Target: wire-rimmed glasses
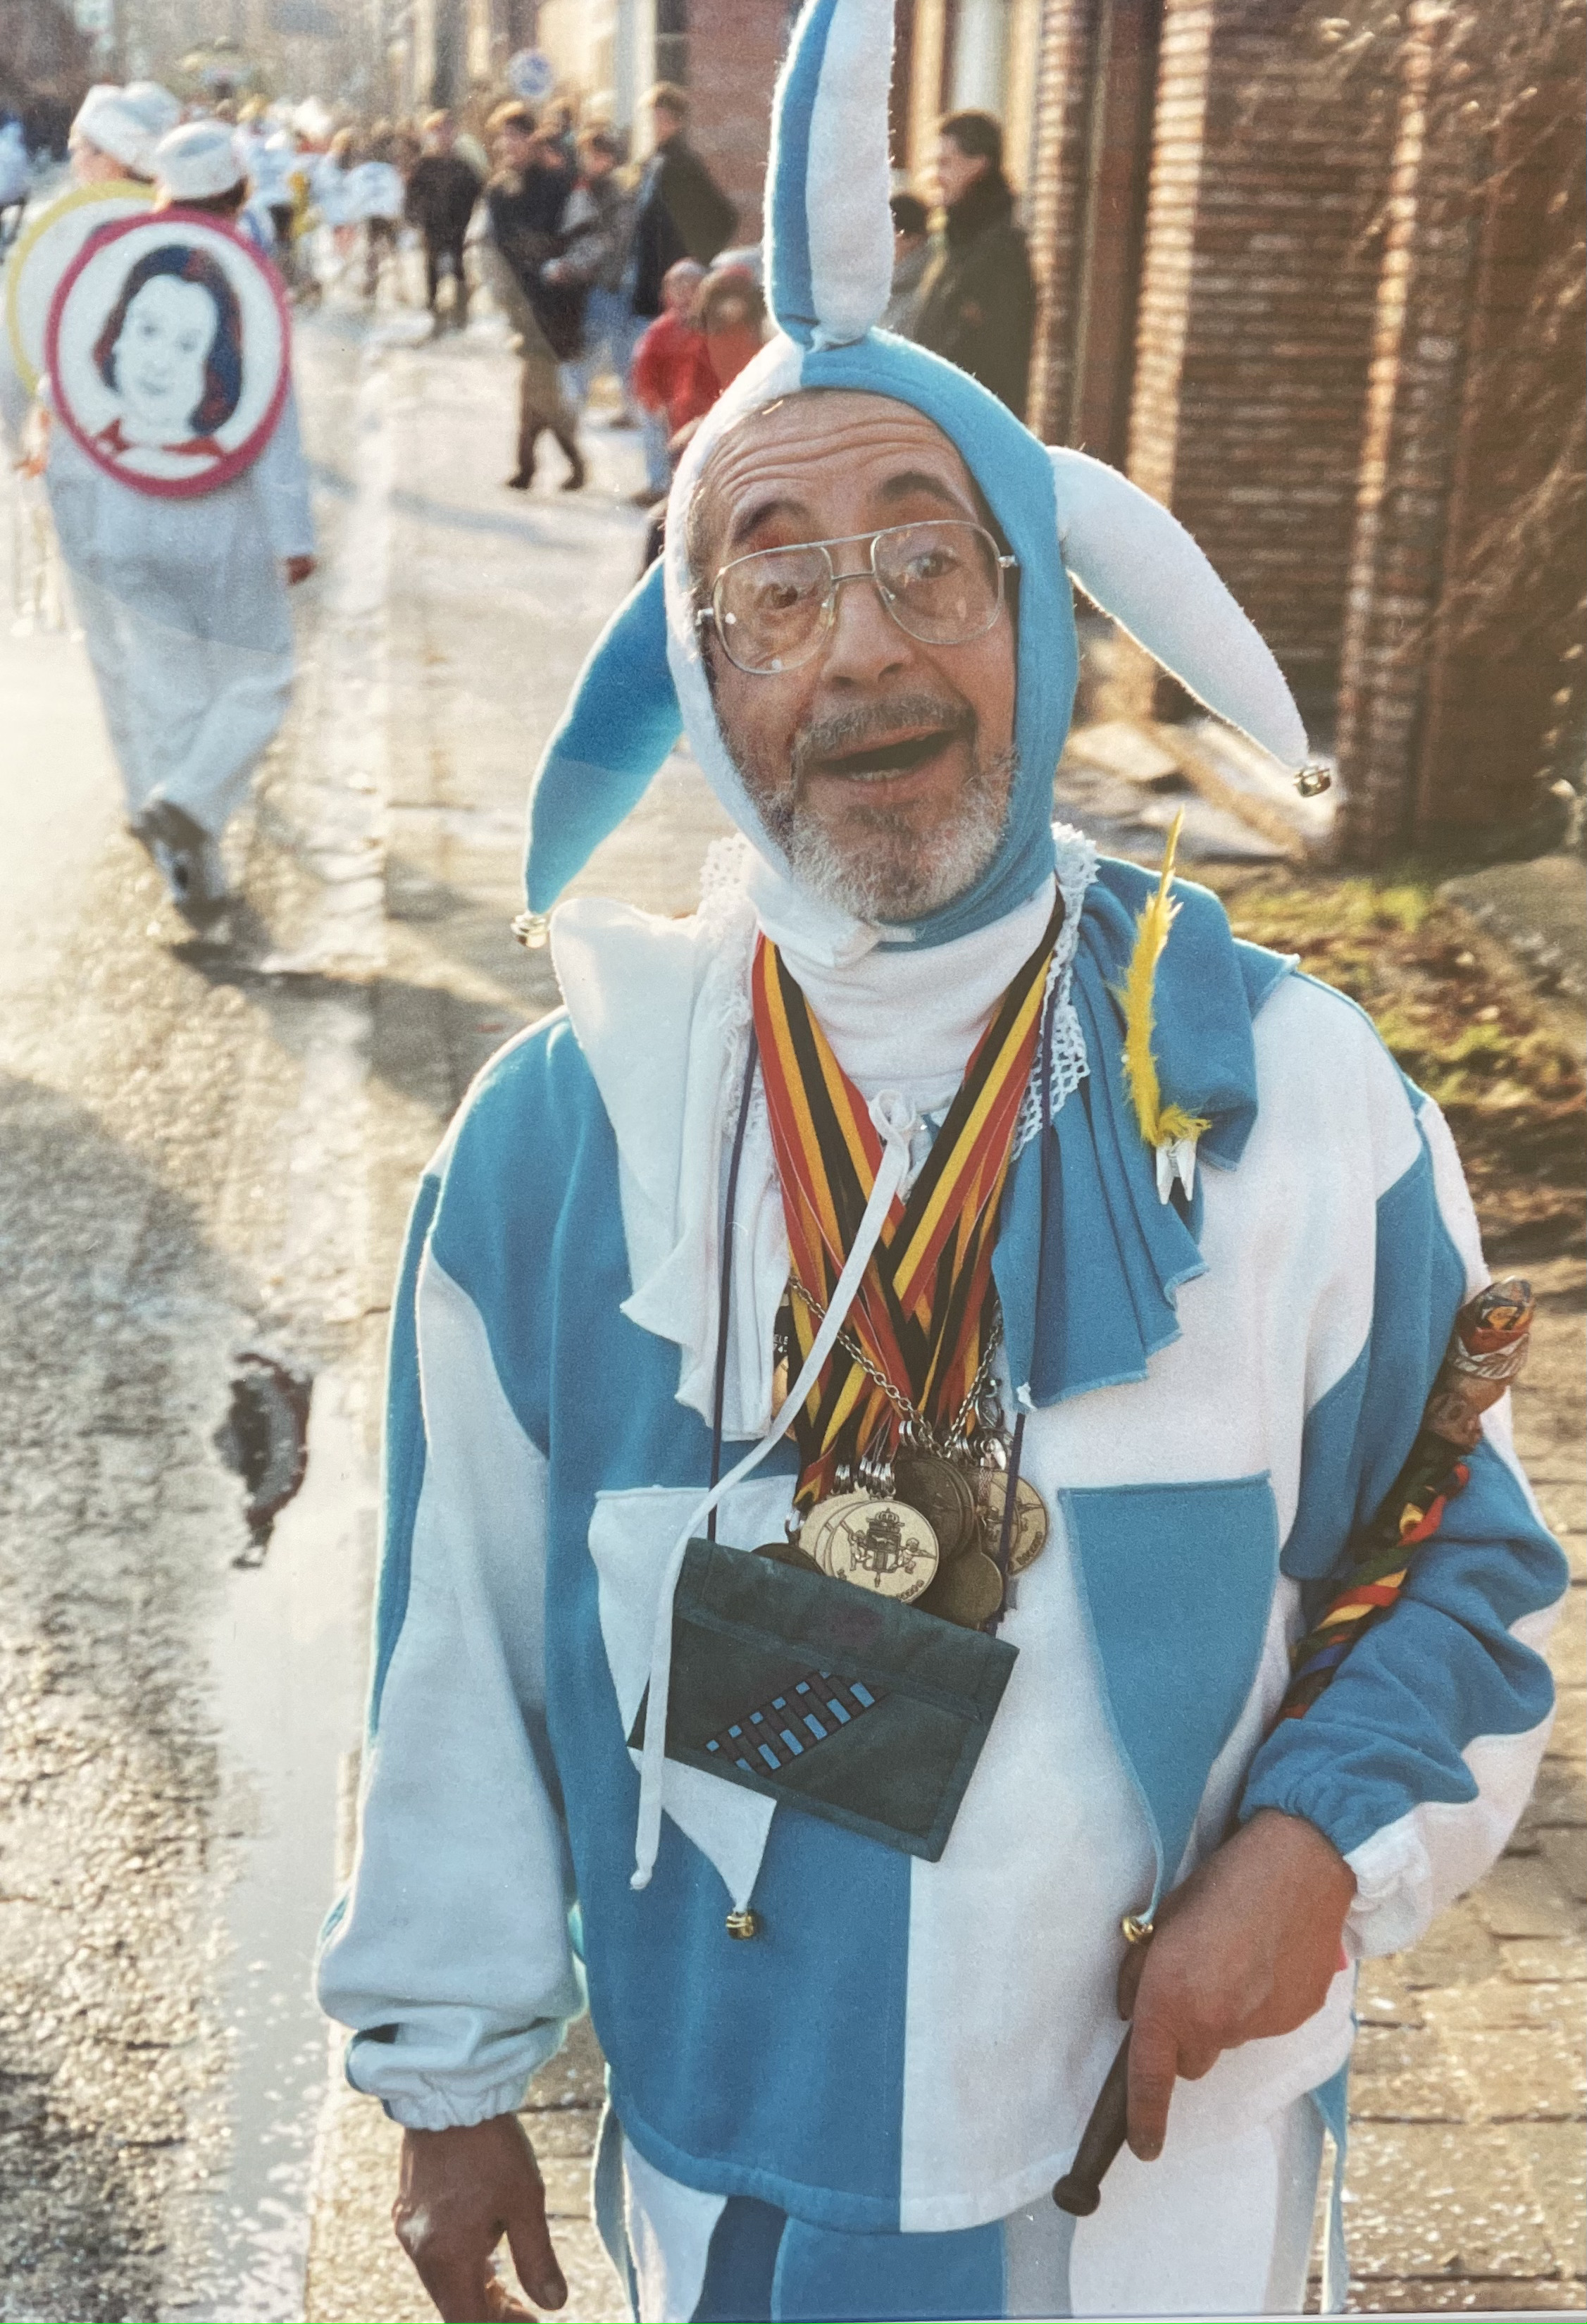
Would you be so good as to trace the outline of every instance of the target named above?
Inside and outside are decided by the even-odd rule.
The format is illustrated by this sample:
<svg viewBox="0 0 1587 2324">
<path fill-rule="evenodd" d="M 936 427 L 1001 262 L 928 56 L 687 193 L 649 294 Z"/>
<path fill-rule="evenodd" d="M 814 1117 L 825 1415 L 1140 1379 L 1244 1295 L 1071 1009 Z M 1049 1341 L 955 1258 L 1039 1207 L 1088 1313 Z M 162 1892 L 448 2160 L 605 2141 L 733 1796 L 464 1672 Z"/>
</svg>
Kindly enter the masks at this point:
<svg viewBox="0 0 1587 2324">
<path fill-rule="evenodd" d="M 894 622 L 923 644 L 949 645 L 971 642 L 992 628 L 1003 603 L 1006 574 L 1019 564 L 984 527 L 965 520 L 929 520 L 861 535 L 761 549 L 732 560 L 717 572 L 708 605 L 698 610 L 697 622 L 713 622 L 727 658 L 746 675 L 775 675 L 797 668 L 818 651 L 834 622 L 838 589 L 849 581 L 872 582 Z M 835 549 L 870 544 L 867 565 L 840 573 L 831 554 Z"/>
</svg>

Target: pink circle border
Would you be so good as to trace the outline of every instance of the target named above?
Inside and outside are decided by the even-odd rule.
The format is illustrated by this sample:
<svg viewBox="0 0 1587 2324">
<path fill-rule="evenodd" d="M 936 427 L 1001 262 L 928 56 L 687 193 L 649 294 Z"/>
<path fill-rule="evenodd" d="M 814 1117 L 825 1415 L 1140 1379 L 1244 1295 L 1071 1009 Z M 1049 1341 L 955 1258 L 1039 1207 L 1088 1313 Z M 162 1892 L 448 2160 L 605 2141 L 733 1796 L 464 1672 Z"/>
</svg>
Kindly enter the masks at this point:
<svg viewBox="0 0 1587 2324">
<path fill-rule="evenodd" d="M 251 466 L 264 448 L 277 423 L 291 384 L 291 327 L 284 287 L 262 253 L 227 222 L 211 214 L 174 206 L 108 225 L 90 235 L 63 276 L 52 299 L 45 333 L 45 370 L 54 387 L 56 415 L 62 420 L 77 444 L 99 467 L 130 490 L 164 498 L 198 497 L 221 487 Z M 283 361 L 270 406 L 248 438 L 198 476 L 165 478 L 134 475 L 99 448 L 60 400 L 55 382 L 60 327 L 67 300 L 85 265 L 114 242 L 134 232 L 145 233 L 154 226 L 200 226 L 234 243 L 264 276 L 280 317 Z"/>
</svg>

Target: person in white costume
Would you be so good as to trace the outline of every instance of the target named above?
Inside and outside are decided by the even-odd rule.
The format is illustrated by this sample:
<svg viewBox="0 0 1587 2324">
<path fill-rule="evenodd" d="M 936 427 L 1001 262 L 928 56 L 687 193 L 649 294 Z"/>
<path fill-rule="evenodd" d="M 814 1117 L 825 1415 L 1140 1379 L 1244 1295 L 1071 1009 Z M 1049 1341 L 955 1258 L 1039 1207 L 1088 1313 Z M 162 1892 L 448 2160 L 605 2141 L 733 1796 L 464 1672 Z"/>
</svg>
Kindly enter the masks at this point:
<svg viewBox="0 0 1587 2324">
<path fill-rule="evenodd" d="M 876 327 L 890 290 L 889 0 L 807 0 L 780 84 L 768 192 L 767 290 L 779 332 L 705 419 L 673 481 L 665 552 L 597 643 L 535 779 L 526 937 L 686 733 L 741 835 L 710 862 L 698 915 L 668 921 L 592 896 L 558 905 L 549 933 L 565 1004 L 484 1069 L 423 1180 L 393 1314 L 385 1524 L 357 1859 L 322 1940 L 320 1997 L 351 2033 L 346 2071 L 404 2127 L 396 2228 L 446 2319 L 528 2315 L 492 2259 L 503 2236 L 531 2301 L 563 2304 L 539 2172 L 518 2108 L 586 1999 L 610 2075 L 594 2207 L 634 2316 L 648 2320 L 1288 2314 L 1301 2311 L 1325 2124 L 1341 2139 L 1356 1961 L 1409 1942 L 1502 1847 L 1537 1767 L 1553 1699 L 1539 1646 L 1566 1586 L 1498 1406 L 1405 1590 L 1296 1716 L 1288 1665 L 1414 1443 L 1453 1317 L 1486 1272 L 1450 1134 L 1351 1004 L 1232 935 L 1214 897 L 1098 855 L 1050 814 L 1076 670 L 1071 575 L 1205 702 L 1296 767 L 1306 733 L 1274 659 L 1177 522 L 1101 463 L 1043 447 L 981 385 Z M 1129 2015 L 1128 2140 L 1092 2216 L 1056 2207 Z"/>
<path fill-rule="evenodd" d="M 182 109 L 175 97 L 154 80 L 139 80 L 127 85 L 98 84 L 90 89 L 71 124 L 69 145 L 73 177 L 79 185 L 126 177 L 150 181 L 154 175 L 153 155 L 160 140 L 178 125 Z"/>
<path fill-rule="evenodd" d="M 57 424 L 50 431 L 46 483 L 124 788 L 130 826 L 155 857 L 175 906 L 196 928 L 216 930 L 227 909 L 227 890 L 218 842 L 290 706 L 295 658 L 287 590 L 314 571 L 314 533 L 295 403 L 290 390 L 271 438 L 244 474 L 202 494 L 170 500 L 140 493 L 105 471 Z M 246 188 L 228 124 L 201 120 L 173 131 L 152 151 L 158 199 L 230 217 L 241 205 Z"/>
<path fill-rule="evenodd" d="M 125 86 L 97 84 L 90 88 L 71 124 L 69 140 L 71 176 L 77 187 L 126 180 L 148 183 L 153 177 L 152 155 L 161 138 L 177 124 L 181 113 L 178 99 L 158 84 L 145 79 Z M 32 398 L 31 389 L 18 374 L 10 333 L 0 326 L 0 441 L 14 451 L 20 449 Z"/>
</svg>

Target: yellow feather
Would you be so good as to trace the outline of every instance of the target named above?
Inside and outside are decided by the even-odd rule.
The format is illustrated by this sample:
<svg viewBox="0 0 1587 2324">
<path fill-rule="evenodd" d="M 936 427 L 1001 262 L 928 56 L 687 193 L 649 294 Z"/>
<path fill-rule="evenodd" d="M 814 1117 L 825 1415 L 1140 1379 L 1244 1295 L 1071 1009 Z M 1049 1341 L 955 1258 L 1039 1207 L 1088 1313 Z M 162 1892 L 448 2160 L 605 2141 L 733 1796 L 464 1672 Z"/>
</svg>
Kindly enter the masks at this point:
<svg viewBox="0 0 1587 2324">
<path fill-rule="evenodd" d="M 1158 1148 L 1181 1139 L 1199 1137 L 1210 1125 L 1206 1120 L 1190 1115 L 1177 1105 L 1164 1105 L 1152 1046 L 1156 973 L 1179 906 L 1169 895 L 1184 810 L 1179 811 L 1169 832 L 1158 890 L 1139 915 L 1136 938 L 1121 997 L 1125 1017 L 1124 1069 L 1143 1139 L 1150 1147 Z"/>
</svg>

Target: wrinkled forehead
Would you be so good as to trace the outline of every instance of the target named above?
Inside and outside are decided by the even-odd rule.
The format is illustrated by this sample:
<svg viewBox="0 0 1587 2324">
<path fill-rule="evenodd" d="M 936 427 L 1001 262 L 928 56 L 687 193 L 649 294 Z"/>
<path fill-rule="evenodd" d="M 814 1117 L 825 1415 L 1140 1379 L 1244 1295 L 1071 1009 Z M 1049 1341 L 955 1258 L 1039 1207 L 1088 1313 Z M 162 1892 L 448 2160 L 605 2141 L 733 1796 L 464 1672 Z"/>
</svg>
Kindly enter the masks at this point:
<svg viewBox="0 0 1587 2324">
<path fill-rule="evenodd" d="M 796 391 L 743 415 L 726 431 L 709 455 L 690 503 L 687 523 L 690 567 L 698 578 L 775 530 L 777 540 L 817 540 L 889 522 L 890 510 L 914 516 L 924 505 L 984 522 L 986 504 L 956 445 L 934 420 L 901 400 L 867 392 L 818 388 Z"/>
</svg>

